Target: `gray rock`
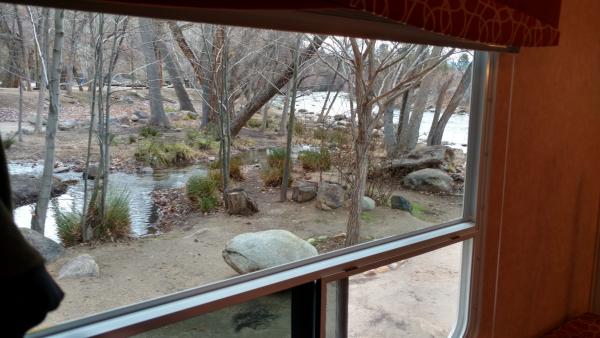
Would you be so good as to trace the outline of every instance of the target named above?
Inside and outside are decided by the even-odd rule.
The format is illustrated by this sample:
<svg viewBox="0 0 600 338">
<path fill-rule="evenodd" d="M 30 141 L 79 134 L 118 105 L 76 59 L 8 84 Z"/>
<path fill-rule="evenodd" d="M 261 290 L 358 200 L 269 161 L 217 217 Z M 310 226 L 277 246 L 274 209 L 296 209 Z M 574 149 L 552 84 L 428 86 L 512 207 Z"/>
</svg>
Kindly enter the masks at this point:
<svg viewBox="0 0 600 338">
<path fill-rule="evenodd" d="M 369 211 L 375 209 L 376 205 L 375 201 L 369 197 L 367 196 L 363 196 L 361 203 L 363 212 L 364 211 Z"/>
<path fill-rule="evenodd" d="M 58 128 L 59 130 L 64 131 L 68 130 L 73 129 L 76 127 L 77 127 L 78 123 L 76 120 L 65 120 L 63 121 L 59 121 Z"/>
<path fill-rule="evenodd" d="M 428 168 L 416 171 L 409 174 L 405 177 L 402 183 L 406 187 L 414 190 L 439 193 L 440 192 L 447 193 L 452 191 L 453 183 L 453 179 L 446 173 L 438 169 L 432 169 Z"/>
<path fill-rule="evenodd" d="M 133 115 L 139 119 L 147 119 L 151 116 L 149 114 L 143 111 L 141 111 L 137 110 L 139 111 L 134 111 Z"/>
<path fill-rule="evenodd" d="M 83 179 L 87 179 L 94 180 L 99 174 L 99 169 L 98 165 L 94 164 L 90 164 L 88 168 L 87 173 L 85 171 L 83 174 Z"/>
<path fill-rule="evenodd" d="M 24 174 L 18 174 L 14 175 L 10 175 L 10 179 L 13 201 L 16 207 L 22 206 L 36 202 L 38 197 L 41 186 L 41 182 L 40 177 Z M 53 197 L 61 195 L 65 193 L 68 187 L 63 181 L 56 177 L 52 177 L 52 185 L 51 196 Z"/>
<path fill-rule="evenodd" d="M 292 196 L 292 200 L 300 203 L 304 202 L 309 201 L 315 198 L 317 194 L 317 185 L 313 183 L 309 182 L 303 182 L 293 188 Z"/>
<path fill-rule="evenodd" d="M 28 228 L 19 228 L 23 236 L 28 243 L 38 251 L 47 262 L 51 262 L 57 259 L 64 252 L 64 248 L 59 244 L 35 231 Z"/>
<path fill-rule="evenodd" d="M 390 204 L 392 209 L 398 209 L 411 212 L 412 210 L 412 204 L 407 199 L 402 196 L 398 195 L 392 195 L 390 199 Z"/>
<path fill-rule="evenodd" d="M 93 257 L 87 254 L 82 254 L 66 262 L 61 268 L 59 272 L 59 279 L 68 278 L 95 277 L 99 277 L 99 268 Z"/>
<path fill-rule="evenodd" d="M 323 210 L 328 210 L 340 208 L 344 205 L 345 197 L 345 190 L 340 185 L 332 183 L 327 183 L 323 182 L 320 186 L 318 190 L 317 196 L 316 207 Z"/>
<path fill-rule="evenodd" d="M 414 171 L 427 168 L 439 168 L 444 165 L 450 165 L 454 162 L 455 156 L 454 150 L 449 147 L 441 145 L 435 146 L 427 146 L 414 150 L 408 154 L 401 157 L 401 158 L 392 160 L 391 163 L 387 164 L 376 171 L 375 174 L 380 174 L 383 172 L 389 172 L 393 175 L 398 175 L 402 176 Z"/>
<path fill-rule="evenodd" d="M 56 173 L 63 173 L 69 171 L 69 167 L 65 166 L 59 166 L 55 168 L 54 168 L 53 172 Z"/>
<path fill-rule="evenodd" d="M 155 172 L 154 171 L 152 167 L 143 167 L 140 169 L 140 173 L 143 174 L 151 175 Z"/>
<path fill-rule="evenodd" d="M 266 231 L 240 234 L 229 241 L 222 253 L 225 262 L 236 271 L 241 274 L 247 273 L 276 266 L 311 257 L 316 256 L 318 253 L 315 247 L 288 231 L 284 230 L 268 230 Z"/>
</svg>

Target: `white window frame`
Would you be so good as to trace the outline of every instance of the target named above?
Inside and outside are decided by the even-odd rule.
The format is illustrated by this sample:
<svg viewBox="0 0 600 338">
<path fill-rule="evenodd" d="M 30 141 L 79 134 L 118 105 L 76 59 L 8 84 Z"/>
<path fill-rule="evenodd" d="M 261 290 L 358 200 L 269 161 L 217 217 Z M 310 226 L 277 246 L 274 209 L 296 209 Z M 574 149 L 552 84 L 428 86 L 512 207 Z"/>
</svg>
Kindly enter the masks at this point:
<svg viewBox="0 0 600 338">
<path fill-rule="evenodd" d="M 376 240 L 303 260 L 264 270 L 142 302 L 62 324 L 30 334 L 29 337 L 77 337 L 100 336 L 126 336 L 157 328 L 220 309 L 315 281 L 325 281 L 362 272 L 382 265 L 420 255 L 459 242 L 463 243 L 459 310 L 458 319 L 450 337 L 474 336 L 477 329 L 479 290 L 481 275 L 482 234 L 484 230 L 481 220 L 476 218 L 483 208 L 488 171 L 487 170 L 489 140 L 491 103 L 493 98 L 496 53 L 476 51 L 474 59 L 468 146 L 470 150 L 467 154 L 467 167 L 463 215 L 461 219 L 409 233 Z"/>
</svg>

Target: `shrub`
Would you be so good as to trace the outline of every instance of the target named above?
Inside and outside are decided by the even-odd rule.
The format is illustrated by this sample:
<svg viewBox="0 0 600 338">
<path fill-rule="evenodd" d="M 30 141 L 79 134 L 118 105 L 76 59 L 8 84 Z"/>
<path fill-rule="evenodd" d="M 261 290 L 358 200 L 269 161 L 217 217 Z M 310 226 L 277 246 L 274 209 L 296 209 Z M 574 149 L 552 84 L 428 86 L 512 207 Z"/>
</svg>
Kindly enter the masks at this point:
<svg viewBox="0 0 600 338">
<path fill-rule="evenodd" d="M 221 192 L 223 189 L 223 178 L 222 173 L 220 169 L 212 169 L 208 171 L 208 176 L 212 181 L 216 182 L 217 187 Z"/>
<path fill-rule="evenodd" d="M 273 148 L 268 152 L 267 159 L 267 163 L 269 167 L 278 168 L 283 168 L 286 156 L 286 150 L 282 148 Z"/>
<path fill-rule="evenodd" d="M 261 121 L 257 119 L 250 119 L 249 121 L 248 119 L 247 126 L 250 128 L 261 128 L 262 126 L 262 121 Z"/>
<path fill-rule="evenodd" d="M 317 127 L 313 132 L 313 137 L 318 140 L 326 140 L 327 138 L 327 132 L 324 128 L 320 127 Z"/>
<path fill-rule="evenodd" d="M 169 143 L 164 145 L 165 151 L 170 160 L 170 163 L 177 165 L 183 165 L 188 163 L 195 158 L 196 152 L 191 148 L 187 145 L 183 143 Z"/>
<path fill-rule="evenodd" d="M 129 144 L 135 143 L 137 141 L 137 137 L 134 135 L 130 135 L 129 134 L 128 139 Z"/>
<path fill-rule="evenodd" d="M 137 160 L 153 167 L 164 167 L 172 165 L 183 165 L 188 163 L 194 159 L 197 155 L 196 151 L 185 144 L 181 143 L 165 143 L 161 140 L 155 138 L 144 140 L 139 143 L 135 155 L 136 160 Z"/>
<path fill-rule="evenodd" d="M 214 141 L 211 141 L 211 139 L 201 132 L 197 130 L 193 129 L 188 129 L 185 133 L 185 143 L 191 147 L 198 150 L 210 150 L 212 147 Z"/>
<path fill-rule="evenodd" d="M 298 122 L 300 121 L 296 121 L 296 123 L 294 123 L 294 134 L 299 137 L 302 137 L 305 133 L 305 128 L 304 124 L 300 123 Z"/>
<path fill-rule="evenodd" d="M 141 128 L 139 133 L 140 135 L 141 136 L 145 138 L 150 137 L 155 137 L 160 136 L 160 131 L 157 129 L 151 126 L 145 126 Z"/>
<path fill-rule="evenodd" d="M 106 208 L 103 222 L 93 227 L 94 229 L 95 238 L 99 240 L 118 239 L 128 238 L 131 232 L 131 223 L 129 205 L 129 193 L 125 190 L 108 193 L 106 204 Z"/>
<path fill-rule="evenodd" d="M 329 132 L 329 138 L 330 142 L 335 144 L 338 145 L 343 145 L 348 143 L 349 141 L 348 136 L 349 134 L 347 130 L 341 129 L 333 129 L 333 130 Z"/>
<path fill-rule="evenodd" d="M 199 202 L 199 207 L 201 211 L 206 213 L 211 211 L 213 210 L 217 207 L 218 203 L 218 202 L 217 198 L 213 196 L 208 196 L 210 197 L 202 197 Z"/>
<path fill-rule="evenodd" d="M 331 167 L 331 158 L 328 150 L 322 148 L 321 151 L 304 151 L 300 153 L 299 158 L 302 164 L 303 169 L 311 171 L 316 171 L 321 170 L 328 171 Z"/>
<path fill-rule="evenodd" d="M 208 212 L 215 209 L 218 203 L 218 200 L 216 194 L 219 183 L 214 180 L 214 176 L 203 176 L 197 175 L 189 178 L 186 187 L 188 198 L 193 202 L 204 212 Z"/>
<path fill-rule="evenodd" d="M 56 219 L 57 232 L 58 236 L 61 241 L 62 245 L 66 247 L 72 246 L 82 241 L 81 230 L 81 213 L 76 211 L 67 212 L 63 212 L 57 211 L 55 219 Z"/>
<path fill-rule="evenodd" d="M 261 176 L 264 182 L 265 186 L 272 187 L 277 187 L 281 185 L 283 178 L 283 168 L 278 168 L 268 166 L 270 167 L 264 168 L 261 172 Z"/>
<path fill-rule="evenodd" d="M 241 168 L 243 165 L 243 159 L 239 156 L 230 157 L 229 164 L 229 177 L 237 181 L 243 181 L 244 177 L 242 173 Z M 221 164 L 221 160 L 213 162 L 209 165 L 209 168 L 214 170 L 222 168 Z"/>
</svg>

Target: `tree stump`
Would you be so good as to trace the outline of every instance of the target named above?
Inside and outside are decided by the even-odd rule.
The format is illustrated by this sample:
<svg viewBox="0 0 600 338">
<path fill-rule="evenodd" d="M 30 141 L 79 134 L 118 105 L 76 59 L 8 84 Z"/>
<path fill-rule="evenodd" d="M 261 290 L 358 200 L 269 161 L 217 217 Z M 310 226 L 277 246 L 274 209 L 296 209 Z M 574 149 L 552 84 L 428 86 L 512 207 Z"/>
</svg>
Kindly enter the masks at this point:
<svg viewBox="0 0 600 338">
<path fill-rule="evenodd" d="M 237 189 L 232 189 L 227 191 L 225 197 L 227 202 L 228 210 L 229 215 L 242 215 L 246 216 L 251 215 L 258 212 L 258 207 L 254 200 L 251 199 L 243 189 L 239 188 Z"/>
</svg>

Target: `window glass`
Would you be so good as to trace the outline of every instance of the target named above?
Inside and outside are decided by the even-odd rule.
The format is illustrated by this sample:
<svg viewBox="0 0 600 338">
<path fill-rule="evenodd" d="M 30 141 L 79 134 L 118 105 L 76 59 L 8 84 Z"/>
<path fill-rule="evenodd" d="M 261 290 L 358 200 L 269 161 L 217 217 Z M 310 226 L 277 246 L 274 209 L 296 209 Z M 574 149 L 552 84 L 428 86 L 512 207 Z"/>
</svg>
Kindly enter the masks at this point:
<svg viewBox="0 0 600 338">
<path fill-rule="evenodd" d="M 469 108 L 473 54 L 470 50 L 362 39 L 161 20 L 106 14 L 0 4 L 0 15 L 9 27 L 0 43 L 0 130 L 8 158 L 15 206 L 15 222 L 28 237 L 41 234 L 48 245 L 39 246 L 47 260 L 47 268 L 67 295 L 59 308 L 47 316 L 44 327 L 329 252 L 362 243 L 424 229 L 462 218 L 470 112 Z M 41 187 L 52 184 L 51 195 L 43 197 Z M 56 124 L 56 135 L 45 133 Z"/>
<path fill-rule="evenodd" d="M 251 338 L 274 337 L 282 338 L 291 337 L 291 291 L 284 292 L 263 297 L 247 302 L 209 313 L 139 334 L 133 337 L 140 338 L 181 337 L 208 337 L 221 338 L 238 337 Z"/>
<path fill-rule="evenodd" d="M 415 257 L 383 266 L 350 277 L 348 283 L 348 337 L 374 338 L 413 337 L 448 337 L 456 323 L 458 314 L 462 249 L 462 242 Z M 336 301 L 338 296 L 338 282 L 330 282 L 327 287 L 327 305 L 326 338 L 342 337 L 339 326 L 340 318 Z"/>
</svg>

